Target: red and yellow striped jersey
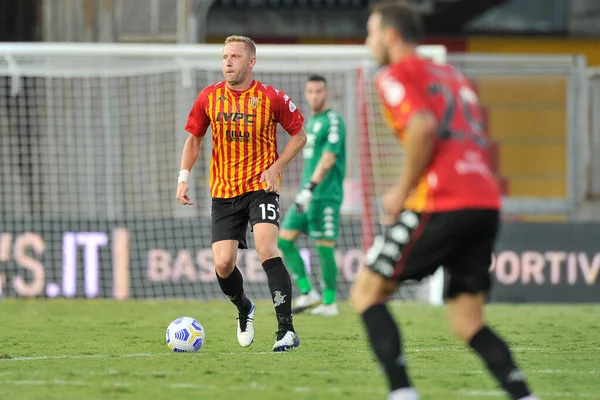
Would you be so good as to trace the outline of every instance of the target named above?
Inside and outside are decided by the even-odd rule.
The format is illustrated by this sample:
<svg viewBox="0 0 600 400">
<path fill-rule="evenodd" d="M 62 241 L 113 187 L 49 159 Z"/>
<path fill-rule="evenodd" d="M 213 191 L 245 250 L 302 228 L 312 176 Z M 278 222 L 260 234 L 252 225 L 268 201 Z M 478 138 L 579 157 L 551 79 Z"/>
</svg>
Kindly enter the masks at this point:
<svg viewBox="0 0 600 400">
<path fill-rule="evenodd" d="M 198 96 L 189 114 L 185 130 L 194 136 L 204 136 L 210 125 L 212 132 L 212 154 L 210 166 L 210 190 L 213 198 L 231 198 L 250 192 L 264 189 L 264 184 L 259 182 L 261 174 L 277 160 L 278 156 L 276 133 L 278 122 L 292 137 L 302 129 L 304 118 L 290 98 L 285 93 L 258 81 L 253 81 L 249 89 L 242 91 L 230 89 L 224 81 L 205 87 Z"/>
<path fill-rule="evenodd" d="M 482 119 L 483 114 L 474 88 L 464 75 L 450 65 L 439 65 L 412 55 L 379 71 L 376 77 L 376 87 L 381 100 L 388 125 L 393 129 L 401 141 L 405 141 L 405 130 L 413 115 L 422 112 L 431 113 L 437 118 L 439 130 L 434 147 L 433 156 L 418 184 L 413 190 L 403 207 L 420 212 L 449 211 L 473 208 L 482 209 L 500 209 L 500 192 L 497 180 L 490 168 L 487 155 L 490 144 Z"/>
</svg>

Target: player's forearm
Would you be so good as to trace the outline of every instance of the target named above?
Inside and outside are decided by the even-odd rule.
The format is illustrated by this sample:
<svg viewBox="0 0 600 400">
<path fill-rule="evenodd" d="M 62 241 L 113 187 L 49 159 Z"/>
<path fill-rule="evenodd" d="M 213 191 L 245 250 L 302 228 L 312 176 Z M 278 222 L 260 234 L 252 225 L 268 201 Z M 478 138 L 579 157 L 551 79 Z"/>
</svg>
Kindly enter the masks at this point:
<svg viewBox="0 0 600 400">
<path fill-rule="evenodd" d="M 182 155 L 181 160 L 180 169 L 183 170 L 191 171 L 199 155 L 202 141 L 203 137 L 199 137 L 191 135 L 190 134 L 185 143 L 182 151 Z"/>
<path fill-rule="evenodd" d="M 436 132 L 436 123 L 432 116 L 428 114 L 414 116 L 406 132 L 406 144 L 405 161 L 403 171 L 398 180 L 395 188 L 400 202 L 404 203 L 413 189 L 414 189 L 425 172 L 431 161 L 433 155 Z"/>
<path fill-rule="evenodd" d="M 311 177 L 310 181 L 315 184 L 320 184 L 326 177 L 335 164 L 337 158 L 335 154 L 331 152 L 325 152 L 320 159 Z"/>
<path fill-rule="evenodd" d="M 284 149 L 278 160 L 272 165 L 280 170 L 281 170 L 287 166 L 291 160 L 295 158 L 297 154 L 301 151 L 306 143 L 307 139 L 304 129 L 303 129 L 292 137 Z"/>
</svg>

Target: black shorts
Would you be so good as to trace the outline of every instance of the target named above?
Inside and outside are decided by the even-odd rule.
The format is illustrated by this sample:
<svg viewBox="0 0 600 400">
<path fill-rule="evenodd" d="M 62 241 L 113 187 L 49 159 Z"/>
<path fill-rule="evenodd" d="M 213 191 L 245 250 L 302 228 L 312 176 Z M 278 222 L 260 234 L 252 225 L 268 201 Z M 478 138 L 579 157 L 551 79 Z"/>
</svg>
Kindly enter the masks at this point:
<svg viewBox="0 0 600 400">
<path fill-rule="evenodd" d="M 388 279 L 400 282 L 412 280 L 419 281 L 432 274 L 442 265 L 449 276 L 445 291 L 446 298 L 452 298 L 461 293 L 487 293 L 491 288 L 491 279 L 489 271 L 492 260 L 492 254 L 500 221 L 499 210 L 477 209 L 468 209 L 455 211 L 418 214 L 411 211 L 403 211 L 396 224 L 388 229 L 385 234 L 376 237 L 373 245 L 366 255 L 367 267 Z"/>
<path fill-rule="evenodd" d="M 268 193 L 260 189 L 259 191 L 249 192 L 233 198 L 212 198 L 211 218 L 212 226 L 212 243 L 224 240 L 237 240 L 239 243 L 238 247 L 241 249 L 247 249 L 246 233 L 249 221 L 253 228 L 256 223 L 270 223 L 279 227 L 280 212 L 279 205 L 279 195 L 276 193 Z"/>
</svg>

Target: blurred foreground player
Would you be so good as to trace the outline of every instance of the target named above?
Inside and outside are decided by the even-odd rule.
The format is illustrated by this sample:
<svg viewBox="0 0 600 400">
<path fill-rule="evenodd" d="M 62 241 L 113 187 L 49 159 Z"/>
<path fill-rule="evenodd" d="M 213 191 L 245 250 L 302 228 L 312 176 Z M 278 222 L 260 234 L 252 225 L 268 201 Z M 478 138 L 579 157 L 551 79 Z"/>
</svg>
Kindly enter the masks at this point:
<svg viewBox="0 0 600 400">
<path fill-rule="evenodd" d="M 351 305 L 362 317 L 371 346 L 386 374 L 390 387 L 389 400 L 415 400 L 419 397 L 408 376 L 398 328 L 385 303 L 403 280 L 420 280 L 434 273 L 440 265 L 444 266 L 450 277 L 447 293 L 449 321 L 454 333 L 468 344 L 483 360 L 491 373 L 512 399 L 529 400 L 538 399 L 529 392 L 523 373 L 518 369 L 506 343 L 484 323 L 484 303 L 491 286 L 489 266 L 499 224 L 500 193 L 497 183 L 485 160 L 485 151 L 488 144 L 483 130 L 482 115 L 474 89 L 465 77 L 451 66 L 435 64 L 417 57 L 416 49 L 424 34 L 419 12 L 409 3 L 398 0 L 378 3 L 373 6 L 367 25 L 368 35 L 366 42 L 378 63 L 386 67 L 377 74 L 376 84 L 387 121 L 405 147 L 404 165 L 396 184 L 384 195 L 383 202 L 385 233 L 376 238 L 366 257 L 366 267 L 361 268 L 351 292 Z"/>
<path fill-rule="evenodd" d="M 243 36 L 231 36 L 226 39 L 222 54 L 222 67 L 225 80 L 208 86 L 201 91 L 190 112 L 185 129 L 190 133 L 183 149 L 180 175 L 178 180 L 177 199 L 182 205 L 193 205 L 187 194 L 189 174 L 198 157 L 202 140 L 210 125 L 212 132 L 212 152 L 210 170 L 212 249 L 218 282 L 223 292 L 238 309 L 237 338 L 240 345 L 246 347 L 253 343 L 255 306 L 244 294 L 242 275 L 235 264 L 238 248 L 247 248 L 246 233 L 248 223 L 252 225 L 257 253 L 266 274 L 278 322 L 278 329 L 272 351 L 284 351 L 300 345 L 292 323 L 292 288 L 290 276 L 279 254 L 277 243 L 279 224 L 279 188 L 282 170 L 298 153 L 306 143 L 306 134 L 303 127 L 303 117 L 289 97 L 279 90 L 253 79 L 252 71 L 256 61 L 256 49 L 253 40 Z M 292 137 L 278 158 L 276 134 L 278 122 Z"/>
</svg>

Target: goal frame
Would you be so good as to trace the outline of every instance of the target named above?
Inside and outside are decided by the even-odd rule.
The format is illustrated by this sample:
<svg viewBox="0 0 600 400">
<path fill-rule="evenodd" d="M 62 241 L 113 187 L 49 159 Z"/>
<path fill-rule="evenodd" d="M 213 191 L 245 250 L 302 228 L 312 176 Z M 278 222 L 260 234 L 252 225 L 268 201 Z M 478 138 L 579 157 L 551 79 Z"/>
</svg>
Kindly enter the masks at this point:
<svg viewBox="0 0 600 400">
<path fill-rule="evenodd" d="M 133 58 L 168 62 L 167 70 L 171 70 L 174 62 L 182 69 L 181 86 L 189 90 L 193 83 L 186 71 L 196 67 L 219 72 L 222 44 L 144 44 L 122 43 L 0 43 L 0 75 L 10 77 L 11 93 L 17 94 L 20 90 L 21 78 L 30 76 L 75 77 L 103 76 L 102 67 L 92 73 L 76 66 L 65 67 L 70 59 L 77 58 L 94 61 Z M 374 66 L 369 49 L 363 45 L 266 45 L 258 45 L 256 72 L 278 72 L 290 70 L 294 72 L 333 71 L 355 71 L 357 86 L 355 90 L 357 108 L 356 112 L 359 149 L 361 199 L 363 228 L 361 238 L 363 251 L 373 242 L 374 228 L 378 220 L 378 213 L 374 206 L 377 199 L 373 176 L 368 107 L 367 89 L 371 81 L 369 75 Z M 428 285 L 428 303 L 442 304 L 443 272 L 441 268 Z M 445 62 L 447 51 L 443 45 L 425 45 L 418 48 L 419 53 L 438 62 Z M 113 66 L 105 74 L 123 73 L 133 75 L 161 71 L 161 63 L 155 63 L 128 72 L 125 67 Z"/>
</svg>

